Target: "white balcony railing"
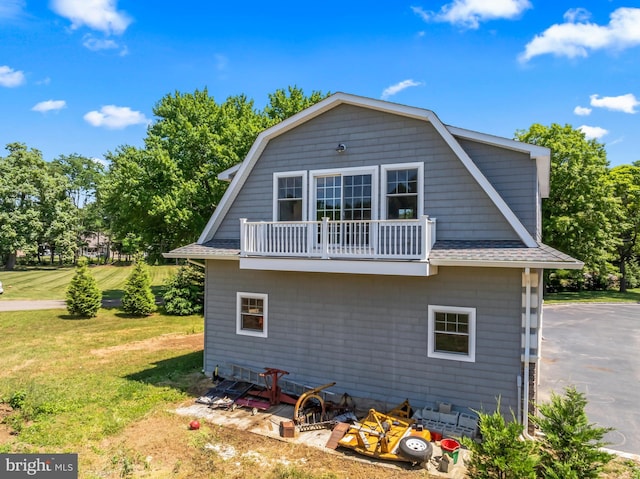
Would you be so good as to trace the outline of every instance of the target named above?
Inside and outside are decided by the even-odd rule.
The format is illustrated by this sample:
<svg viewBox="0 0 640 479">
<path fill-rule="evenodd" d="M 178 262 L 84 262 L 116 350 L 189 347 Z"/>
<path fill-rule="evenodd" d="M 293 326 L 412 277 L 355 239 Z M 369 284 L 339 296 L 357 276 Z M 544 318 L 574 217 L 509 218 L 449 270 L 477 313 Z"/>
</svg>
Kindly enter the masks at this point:
<svg viewBox="0 0 640 479">
<path fill-rule="evenodd" d="M 381 259 L 426 260 L 436 239 L 435 220 L 424 216 L 415 220 L 370 220 L 356 221 L 348 220 L 330 221 L 327 217 L 320 221 L 280 222 L 250 222 L 244 218 L 240 219 L 241 225 L 241 256 L 330 258 L 355 259 Z"/>
</svg>

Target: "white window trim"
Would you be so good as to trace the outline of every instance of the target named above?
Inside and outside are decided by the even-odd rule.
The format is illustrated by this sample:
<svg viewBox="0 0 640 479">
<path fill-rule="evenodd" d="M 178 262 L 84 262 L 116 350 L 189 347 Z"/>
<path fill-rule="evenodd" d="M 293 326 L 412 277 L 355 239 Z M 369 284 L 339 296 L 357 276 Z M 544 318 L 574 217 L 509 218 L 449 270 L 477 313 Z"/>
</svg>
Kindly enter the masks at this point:
<svg viewBox="0 0 640 479">
<path fill-rule="evenodd" d="M 308 208 L 307 205 L 308 198 L 307 179 L 307 171 L 303 170 L 298 171 L 280 172 L 273 173 L 273 208 L 272 213 L 273 221 L 278 221 L 278 181 L 280 178 L 293 177 L 302 177 L 302 221 L 306 221 Z"/>
<path fill-rule="evenodd" d="M 476 308 L 429 305 L 428 310 L 428 357 L 441 359 L 452 360 L 467 362 L 475 362 L 476 338 Z M 454 313 L 469 314 L 469 351 L 467 355 L 435 351 L 435 312 Z"/>
<path fill-rule="evenodd" d="M 381 165 L 381 170 L 382 170 L 380 191 L 381 191 L 381 219 L 387 219 L 387 173 L 391 170 L 399 170 L 418 169 L 418 198 L 417 202 L 418 209 L 417 214 L 417 218 L 423 217 L 424 205 L 424 162 L 414 162 L 412 163 L 407 163 L 389 164 Z"/>
<path fill-rule="evenodd" d="M 333 176 L 338 175 L 344 176 L 369 174 L 372 176 L 372 187 L 371 198 L 372 220 L 378 219 L 378 211 L 379 191 L 378 187 L 379 181 L 379 174 L 377 166 L 370 166 L 366 167 L 354 167 L 314 170 L 309 171 L 310 180 L 309 191 L 308 214 L 308 218 L 315 218 L 316 193 L 315 188 L 315 179 L 319 177 Z"/>
<path fill-rule="evenodd" d="M 257 337 L 268 338 L 268 295 L 260 293 L 237 292 L 236 311 L 236 334 Z M 242 298 L 250 298 L 261 299 L 263 302 L 263 332 L 247 330 L 242 328 L 242 317 L 241 313 L 242 307 Z"/>
</svg>

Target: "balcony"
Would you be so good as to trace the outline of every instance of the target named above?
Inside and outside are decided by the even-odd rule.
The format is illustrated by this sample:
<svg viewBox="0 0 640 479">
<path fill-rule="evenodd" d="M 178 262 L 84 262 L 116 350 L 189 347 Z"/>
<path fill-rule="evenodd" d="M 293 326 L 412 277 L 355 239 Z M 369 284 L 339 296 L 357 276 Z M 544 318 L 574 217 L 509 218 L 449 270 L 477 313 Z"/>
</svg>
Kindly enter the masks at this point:
<svg viewBox="0 0 640 479">
<path fill-rule="evenodd" d="M 325 218 L 321 221 L 275 222 L 250 222 L 241 218 L 240 254 L 241 258 L 292 258 L 317 259 L 426 261 L 436 238 L 436 221 L 426 216 L 413 220 L 345 220 L 333 221 Z"/>
</svg>

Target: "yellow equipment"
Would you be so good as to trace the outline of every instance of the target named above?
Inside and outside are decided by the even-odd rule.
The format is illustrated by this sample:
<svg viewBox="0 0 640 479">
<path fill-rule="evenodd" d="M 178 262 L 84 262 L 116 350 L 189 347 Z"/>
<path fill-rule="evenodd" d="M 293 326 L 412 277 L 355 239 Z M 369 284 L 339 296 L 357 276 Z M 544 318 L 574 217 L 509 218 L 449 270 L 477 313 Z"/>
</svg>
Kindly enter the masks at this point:
<svg viewBox="0 0 640 479">
<path fill-rule="evenodd" d="M 344 436 L 339 440 L 338 444 L 361 454 L 380 459 L 418 463 L 424 463 L 430 460 L 433 452 L 431 441 L 431 435 L 429 431 L 416 424 L 415 420 L 409 418 L 407 414 L 395 415 L 380 413 L 374 409 L 370 409 L 368 415 L 365 419 L 350 426 Z M 396 408 L 393 412 L 403 411 L 404 407 Z"/>
</svg>

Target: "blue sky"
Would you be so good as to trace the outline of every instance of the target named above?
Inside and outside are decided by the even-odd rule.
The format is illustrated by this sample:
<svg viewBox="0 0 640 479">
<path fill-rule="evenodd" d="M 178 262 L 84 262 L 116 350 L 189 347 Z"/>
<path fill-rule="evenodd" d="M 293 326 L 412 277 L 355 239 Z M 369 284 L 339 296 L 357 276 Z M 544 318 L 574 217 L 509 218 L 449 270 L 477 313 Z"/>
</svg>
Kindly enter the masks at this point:
<svg viewBox="0 0 640 479">
<path fill-rule="evenodd" d="M 0 146 L 16 141 L 41 150 L 46 160 L 73 153 L 98 158 L 122 145 L 142 146 L 154 105 L 169 92 L 189 93 L 206 87 L 219 103 L 238 93 L 254 99 L 256 108 L 263 108 L 271 92 L 292 84 L 306 91 L 345 92 L 433 110 L 444 123 L 509 138 L 533 124 L 569 123 L 605 144 L 611 166 L 640 160 L 640 8 L 635 0 L 564 1 L 520 0 L 387 1 L 249 2 L 102 0 L 0 0 Z"/>
</svg>

